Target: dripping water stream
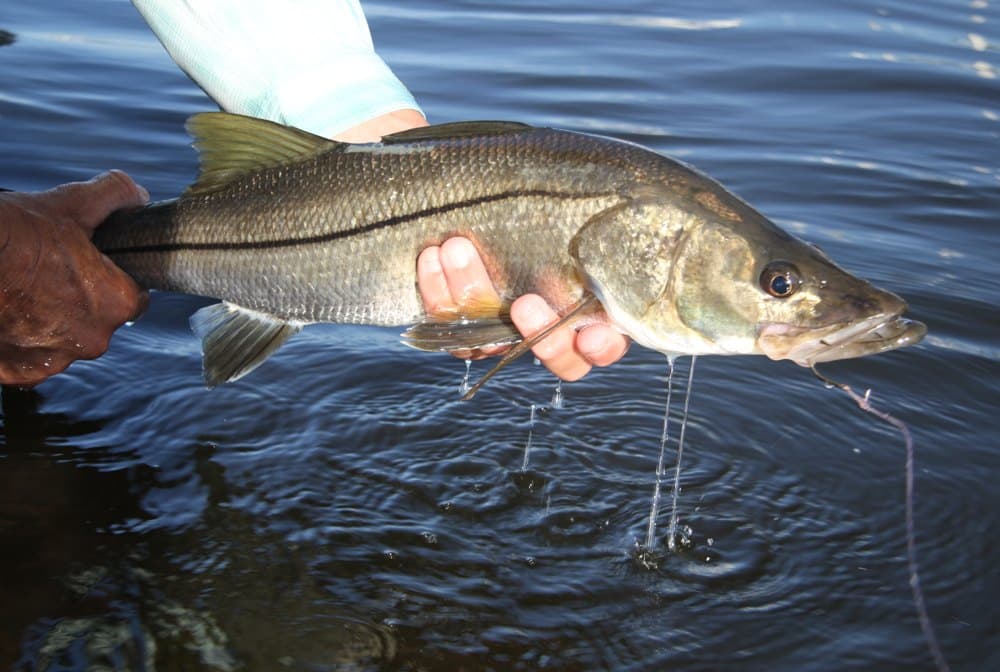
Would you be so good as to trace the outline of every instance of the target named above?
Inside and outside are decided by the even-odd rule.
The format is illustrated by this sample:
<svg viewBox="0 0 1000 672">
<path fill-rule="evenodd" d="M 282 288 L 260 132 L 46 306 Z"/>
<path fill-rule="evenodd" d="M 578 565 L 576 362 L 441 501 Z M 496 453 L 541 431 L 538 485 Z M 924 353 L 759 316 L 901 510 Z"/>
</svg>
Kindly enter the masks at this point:
<svg viewBox="0 0 1000 672">
<path fill-rule="evenodd" d="M 668 357 L 667 390 L 660 447 L 645 543 L 639 547 L 639 561 L 649 569 L 655 568 L 658 563 L 655 551 L 655 539 L 657 524 L 662 497 L 662 486 L 666 449 L 669 442 L 669 429 L 673 382 L 675 367 L 675 357 Z M 667 541 L 668 550 L 672 552 L 677 549 L 678 511 L 678 502 L 680 487 L 680 474 L 684 440 L 687 423 L 696 357 L 692 356 L 687 375 L 686 391 L 679 437 L 672 492 L 672 508 Z"/>
<path fill-rule="evenodd" d="M 521 469 L 522 472 L 526 472 L 528 468 L 532 444 L 533 432 L 537 407 L 533 402 L 530 407 L 530 412 L 528 434 L 525 446 L 523 459 Z"/>
<path fill-rule="evenodd" d="M 656 565 L 651 556 L 655 538 L 656 524 L 660 505 L 662 476 L 664 472 L 664 462 L 669 433 L 669 423 L 672 392 L 672 384 L 675 367 L 675 356 L 668 356 L 668 372 L 666 386 L 666 399 L 658 462 L 655 474 L 655 481 L 645 542 L 640 553 L 640 562 L 651 568 Z"/>
<path fill-rule="evenodd" d="M 688 371 L 687 384 L 677 451 L 677 456 L 672 494 L 672 508 L 670 521 L 668 529 L 668 549 L 672 552 L 676 550 L 676 538 L 678 518 L 678 500 L 680 488 L 680 475 L 686 429 L 696 360 L 696 356 L 692 355 Z"/>
</svg>

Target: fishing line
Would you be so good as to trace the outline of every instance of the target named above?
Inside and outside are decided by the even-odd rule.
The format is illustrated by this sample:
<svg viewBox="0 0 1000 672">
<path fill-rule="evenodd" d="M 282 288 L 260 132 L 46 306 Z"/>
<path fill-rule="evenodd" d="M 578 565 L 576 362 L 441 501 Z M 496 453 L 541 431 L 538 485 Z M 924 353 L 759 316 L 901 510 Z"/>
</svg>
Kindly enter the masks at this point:
<svg viewBox="0 0 1000 672">
<path fill-rule="evenodd" d="M 819 373 L 814 363 L 809 366 L 816 377 L 829 387 L 836 387 L 846 393 L 864 411 L 871 414 L 896 428 L 903 436 L 906 453 L 905 476 L 905 508 L 907 557 L 910 577 L 909 581 L 918 617 L 925 641 L 939 672 L 950 672 L 950 668 L 940 648 L 927 610 L 919 577 L 916 549 L 913 507 L 914 493 L 914 448 L 911 434 L 906 424 L 888 413 L 872 406 L 870 402 L 871 389 L 866 390 L 864 396 L 859 395 L 847 384 L 834 381 Z"/>
</svg>

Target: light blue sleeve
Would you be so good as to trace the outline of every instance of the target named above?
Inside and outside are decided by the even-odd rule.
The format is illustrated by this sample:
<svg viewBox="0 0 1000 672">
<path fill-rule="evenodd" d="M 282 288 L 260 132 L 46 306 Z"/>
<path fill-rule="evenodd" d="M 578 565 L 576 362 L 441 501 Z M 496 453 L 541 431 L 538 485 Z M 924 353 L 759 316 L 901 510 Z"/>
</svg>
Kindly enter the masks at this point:
<svg viewBox="0 0 1000 672">
<path fill-rule="evenodd" d="M 374 117 L 399 109 L 420 109 L 411 94 L 375 52 L 368 26 L 358 0 L 131 0 L 176 62 L 224 110 L 273 120 L 329 137 Z"/>
</svg>

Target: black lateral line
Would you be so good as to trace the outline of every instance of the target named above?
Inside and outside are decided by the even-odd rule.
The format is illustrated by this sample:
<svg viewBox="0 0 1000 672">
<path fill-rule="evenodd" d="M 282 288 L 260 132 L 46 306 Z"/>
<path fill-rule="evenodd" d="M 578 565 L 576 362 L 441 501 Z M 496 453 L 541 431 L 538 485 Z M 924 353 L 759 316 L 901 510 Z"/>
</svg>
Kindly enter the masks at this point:
<svg viewBox="0 0 1000 672">
<path fill-rule="evenodd" d="M 605 194 L 567 193 L 538 189 L 498 193 L 432 207 L 410 213 L 402 214 L 352 228 L 304 237 L 253 241 L 221 241 L 198 243 L 186 242 L 156 244 L 107 249 L 102 250 L 105 254 L 114 255 L 170 252 L 179 251 L 214 251 L 259 250 L 325 243 L 371 232 L 424 218 L 484 204 L 513 198 L 528 197 L 546 197 L 567 199 L 600 197 Z"/>
</svg>

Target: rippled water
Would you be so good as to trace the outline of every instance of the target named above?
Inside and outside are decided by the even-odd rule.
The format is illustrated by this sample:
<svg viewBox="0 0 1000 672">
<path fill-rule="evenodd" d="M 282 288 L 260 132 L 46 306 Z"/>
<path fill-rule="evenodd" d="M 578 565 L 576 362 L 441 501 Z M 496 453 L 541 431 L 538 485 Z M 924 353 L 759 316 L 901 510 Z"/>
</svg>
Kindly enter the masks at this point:
<svg viewBox="0 0 1000 672">
<path fill-rule="evenodd" d="M 679 507 L 692 544 L 651 571 L 633 561 L 633 545 L 644 538 L 658 452 L 666 367 L 663 357 L 636 347 L 622 363 L 564 388 L 565 407 L 551 408 L 554 379 L 527 361 L 509 368 L 470 403 L 457 400 L 463 364 L 399 347 L 394 330 L 331 326 L 310 327 L 253 376 L 212 392 L 200 383 L 199 347 L 185 323 L 199 300 L 160 293 L 142 321 L 117 333 L 110 352 L 24 395 L 4 391 L 0 459 L 0 663 L 24 670 L 89 669 L 456 669 L 933 670 L 910 595 L 903 528 L 903 452 L 900 437 L 798 367 L 750 358 L 701 358 L 695 380 Z M 932 333 L 918 348 L 827 367 L 911 425 L 917 449 L 917 540 L 929 612 L 953 670 L 1000 668 L 997 407 L 1000 367 L 996 217 L 1000 206 L 997 2 L 840 2 L 822 7 L 790 2 L 489 2 L 366 2 L 376 43 L 434 120 L 505 118 L 615 135 L 682 158 L 710 173 L 792 232 L 821 245 L 845 267 L 905 296 Z M 119 166 L 161 198 L 177 194 L 192 178 L 196 161 L 181 127 L 186 116 L 212 105 L 172 64 L 127 2 L 66 3 L 38 0 L 0 10 L 0 27 L 16 37 L 0 50 L 0 186 L 33 190 Z M 522 470 L 531 404 L 537 405 L 528 470 Z M 665 545 L 666 511 L 657 539 Z"/>
</svg>

